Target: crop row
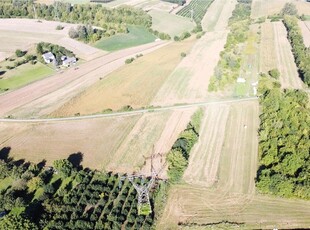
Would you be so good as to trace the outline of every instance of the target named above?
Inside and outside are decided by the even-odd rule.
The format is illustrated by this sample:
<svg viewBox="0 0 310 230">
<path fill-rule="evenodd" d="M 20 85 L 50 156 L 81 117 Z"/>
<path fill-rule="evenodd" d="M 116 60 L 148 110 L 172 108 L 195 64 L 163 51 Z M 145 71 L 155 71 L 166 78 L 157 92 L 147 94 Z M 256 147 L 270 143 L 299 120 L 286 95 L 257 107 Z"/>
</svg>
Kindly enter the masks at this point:
<svg viewBox="0 0 310 230">
<path fill-rule="evenodd" d="M 179 11 L 177 12 L 177 16 L 178 15 L 189 18 L 193 18 L 194 21 L 198 24 L 200 24 L 210 5 L 213 1 L 214 0 L 192 0 L 188 5 L 184 7 Z"/>
</svg>

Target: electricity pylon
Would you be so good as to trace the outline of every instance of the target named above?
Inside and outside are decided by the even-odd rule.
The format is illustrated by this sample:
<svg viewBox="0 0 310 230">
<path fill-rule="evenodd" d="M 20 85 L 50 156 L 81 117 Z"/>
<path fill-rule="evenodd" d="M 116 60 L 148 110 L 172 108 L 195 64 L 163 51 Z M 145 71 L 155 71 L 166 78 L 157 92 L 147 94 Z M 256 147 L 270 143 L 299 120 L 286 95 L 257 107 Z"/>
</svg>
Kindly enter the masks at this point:
<svg viewBox="0 0 310 230">
<path fill-rule="evenodd" d="M 163 165 L 161 169 L 157 172 L 155 170 L 153 166 L 153 160 L 154 156 L 152 153 L 151 160 L 151 178 L 149 182 L 147 183 L 143 183 L 143 182 L 139 185 L 135 182 L 134 181 L 135 178 L 140 178 L 144 179 L 145 178 L 141 175 L 128 175 L 127 177 L 128 179 L 136 190 L 138 194 L 138 214 L 141 215 L 148 215 L 152 212 L 149 195 L 149 191 L 151 190 L 155 182 L 158 178 L 158 176 L 162 171 L 165 168 L 166 164 Z"/>
</svg>

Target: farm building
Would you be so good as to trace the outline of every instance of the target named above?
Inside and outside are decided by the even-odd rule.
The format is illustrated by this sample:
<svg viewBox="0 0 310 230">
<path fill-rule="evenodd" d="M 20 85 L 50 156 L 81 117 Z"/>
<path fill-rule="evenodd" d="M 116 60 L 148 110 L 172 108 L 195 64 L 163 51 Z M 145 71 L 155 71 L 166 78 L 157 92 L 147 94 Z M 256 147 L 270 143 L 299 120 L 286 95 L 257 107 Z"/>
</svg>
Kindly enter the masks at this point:
<svg viewBox="0 0 310 230">
<path fill-rule="evenodd" d="M 66 57 L 63 61 L 63 66 L 70 67 L 68 66 L 72 65 L 76 64 L 77 60 L 75 57 Z"/>
<path fill-rule="evenodd" d="M 50 63 L 54 61 L 55 61 L 55 57 L 53 53 L 49 52 L 42 55 L 42 56 L 44 60 L 46 63 Z"/>
</svg>

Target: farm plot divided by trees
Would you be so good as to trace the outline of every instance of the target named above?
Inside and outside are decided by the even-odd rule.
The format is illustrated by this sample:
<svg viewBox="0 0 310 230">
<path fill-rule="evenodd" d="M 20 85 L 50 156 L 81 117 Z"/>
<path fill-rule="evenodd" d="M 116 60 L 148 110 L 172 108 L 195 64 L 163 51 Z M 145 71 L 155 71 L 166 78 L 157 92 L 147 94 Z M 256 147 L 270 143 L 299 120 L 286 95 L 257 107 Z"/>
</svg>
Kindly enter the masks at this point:
<svg viewBox="0 0 310 230">
<path fill-rule="evenodd" d="M 178 15 L 185 17 L 191 18 L 193 14 L 193 20 L 199 25 L 204 16 L 211 3 L 214 1 L 212 0 L 192 0 L 189 4 L 180 10 L 177 14 Z"/>
</svg>

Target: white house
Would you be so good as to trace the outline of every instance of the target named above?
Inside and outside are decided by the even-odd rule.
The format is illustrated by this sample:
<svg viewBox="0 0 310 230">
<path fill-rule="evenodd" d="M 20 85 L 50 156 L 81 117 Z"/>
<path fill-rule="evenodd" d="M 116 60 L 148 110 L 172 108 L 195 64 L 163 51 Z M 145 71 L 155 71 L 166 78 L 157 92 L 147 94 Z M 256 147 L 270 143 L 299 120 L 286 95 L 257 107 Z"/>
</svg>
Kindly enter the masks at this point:
<svg viewBox="0 0 310 230">
<path fill-rule="evenodd" d="M 43 58 L 46 63 L 50 63 L 55 61 L 55 57 L 53 53 L 49 52 L 42 55 Z"/>
<path fill-rule="evenodd" d="M 237 77 L 237 83 L 245 83 L 247 81 L 243 78 L 239 77 L 238 79 Z"/>
<path fill-rule="evenodd" d="M 64 60 L 63 61 L 63 66 L 70 67 L 68 66 L 72 65 L 76 64 L 77 60 L 75 57 L 68 57 Z"/>
</svg>

